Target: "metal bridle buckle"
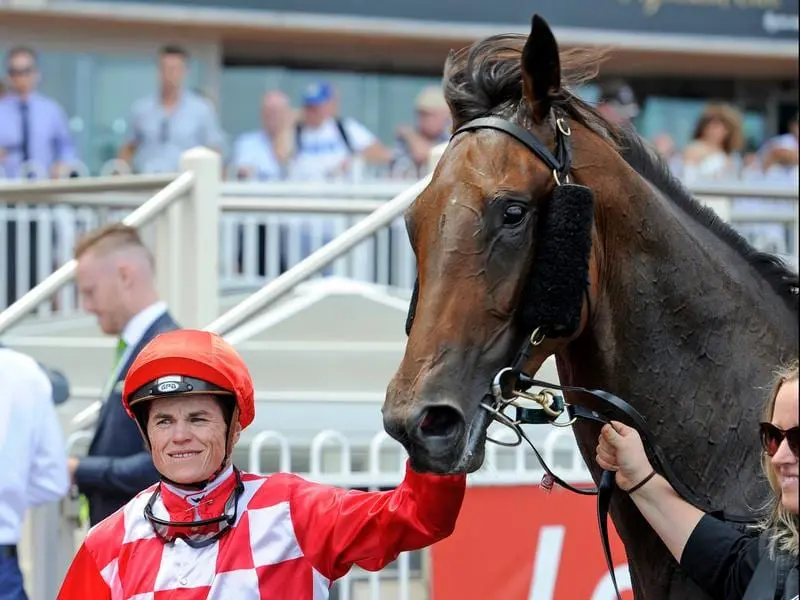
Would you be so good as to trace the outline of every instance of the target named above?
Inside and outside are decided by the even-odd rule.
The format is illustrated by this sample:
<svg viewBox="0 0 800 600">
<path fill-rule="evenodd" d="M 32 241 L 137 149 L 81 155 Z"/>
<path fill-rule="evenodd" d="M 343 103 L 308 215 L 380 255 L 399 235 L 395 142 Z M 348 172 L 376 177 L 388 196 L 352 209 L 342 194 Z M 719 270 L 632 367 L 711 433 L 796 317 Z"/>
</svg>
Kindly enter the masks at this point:
<svg viewBox="0 0 800 600">
<path fill-rule="evenodd" d="M 545 389 L 536 394 L 532 394 L 522 391 L 514 391 L 513 393 L 515 397 L 522 398 L 535 402 L 541 406 L 543 411 L 548 415 L 554 418 L 558 418 L 564 411 L 556 411 L 552 409 L 553 401 L 555 394 L 552 390 Z"/>
<path fill-rule="evenodd" d="M 539 326 L 532 333 L 530 337 L 530 342 L 532 346 L 537 346 L 541 344 L 545 340 L 546 336 Z"/>
<path fill-rule="evenodd" d="M 556 118 L 556 125 L 559 131 L 564 135 L 568 137 L 571 135 L 571 129 L 566 119 L 562 117 Z"/>
<path fill-rule="evenodd" d="M 557 186 L 561 186 L 563 184 L 569 184 L 570 182 L 570 178 L 568 173 L 564 175 L 564 180 L 563 182 L 561 181 L 557 172 L 554 168 L 552 172 L 552 173 Z"/>
</svg>

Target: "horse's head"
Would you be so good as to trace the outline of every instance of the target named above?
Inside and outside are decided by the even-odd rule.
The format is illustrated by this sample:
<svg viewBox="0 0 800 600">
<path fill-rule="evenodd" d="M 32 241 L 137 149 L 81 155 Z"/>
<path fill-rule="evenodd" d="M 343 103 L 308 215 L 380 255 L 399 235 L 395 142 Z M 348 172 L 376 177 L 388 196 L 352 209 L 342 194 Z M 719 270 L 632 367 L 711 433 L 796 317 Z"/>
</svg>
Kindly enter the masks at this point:
<svg viewBox="0 0 800 600">
<path fill-rule="evenodd" d="M 561 318 L 561 331 L 538 329 L 539 343 L 525 364 L 527 373 L 535 373 L 547 357 L 580 334 L 588 315 L 586 290 L 590 234 L 585 224 L 584 249 L 578 251 L 577 263 L 584 266 L 576 273 L 563 273 L 562 256 L 575 263 L 571 247 L 551 238 L 551 247 L 542 252 L 541 238 L 555 207 L 560 206 L 561 218 L 572 213 L 564 189 L 580 194 L 581 211 L 591 213 L 591 192 L 580 186 L 561 185 L 570 167 L 571 149 L 578 132 L 571 132 L 566 115 L 556 110 L 559 99 L 576 99 L 562 87 L 559 52 L 555 38 L 544 20 L 534 15 L 530 36 L 496 36 L 450 57 L 445 68 L 445 93 L 453 115 L 455 133 L 429 184 L 407 213 L 407 230 L 417 258 L 418 280 L 409 317 L 409 337 L 404 358 L 389 386 L 383 411 L 386 431 L 405 446 L 416 469 L 438 472 L 473 471 L 481 466 L 490 414 L 480 407 L 498 370 L 509 365 L 521 345 L 543 321 L 551 327 Z M 557 290 L 550 290 L 550 305 L 545 307 L 530 298 L 533 289 L 545 279 L 547 285 L 567 284 L 569 298 L 560 297 Z M 490 116 L 499 117 L 492 121 L 478 120 Z"/>
</svg>

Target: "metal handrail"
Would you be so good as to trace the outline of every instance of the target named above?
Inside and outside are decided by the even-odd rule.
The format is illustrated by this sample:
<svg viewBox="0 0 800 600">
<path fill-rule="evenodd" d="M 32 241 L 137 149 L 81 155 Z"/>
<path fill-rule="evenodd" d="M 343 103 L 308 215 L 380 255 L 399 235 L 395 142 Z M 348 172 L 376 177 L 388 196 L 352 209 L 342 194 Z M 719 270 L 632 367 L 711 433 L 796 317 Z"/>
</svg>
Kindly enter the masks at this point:
<svg viewBox="0 0 800 600">
<path fill-rule="evenodd" d="M 76 259 L 71 259 L 36 286 L 25 294 L 0 314 L 0 334 L 7 330 L 73 278 L 77 267 Z M 147 224 L 172 204 L 172 202 L 189 190 L 193 184 L 195 177 L 192 172 L 188 171 L 179 175 L 148 200 L 122 220 L 124 224 L 137 228 Z"/>
<path fill-rule="evenodd" d="M 402 215 L 420 193 L 430 182 L 432 173 L 405 190 L 341 234 L 282 274 L 208 325 L 205 329 L 223 335 L 227 333 L 265 307 L 288 293 L 301 283 L 312 276 L 356 246 Z"/>
</svg>

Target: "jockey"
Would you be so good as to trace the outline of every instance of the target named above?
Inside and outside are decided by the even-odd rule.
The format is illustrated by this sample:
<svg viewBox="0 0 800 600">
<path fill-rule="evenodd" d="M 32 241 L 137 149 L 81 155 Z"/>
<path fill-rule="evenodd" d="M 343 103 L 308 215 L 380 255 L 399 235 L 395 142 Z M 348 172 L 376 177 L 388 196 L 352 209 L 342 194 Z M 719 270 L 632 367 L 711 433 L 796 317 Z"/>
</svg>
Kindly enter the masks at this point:
<svg viewBox="0 0 800 600">
<path fill-rule="evenodd" d="M 178 330 L 159 335 L 139 353 L 124 382 L 123 403 L 130 417 L 136 421 L 162 479 L 91 529 L 72 562 L 57 600 L 156 598 L 328 599 L 330 586 L 355 564 L 369 570 L 380 570 L 403 552 L 426 547 L 452 534 L 465 492 L 466 476 L 416 473 L 407 463 L 404 481 L 391 492 L 364 492 L 317 484 L 288 473 L 261 475 L 242 472 L 232 464 L 231 455 L 242 430 L 254 420 L 254 389 L 247 366 L 234 348 L 214 333 L 194 330 Z"/>
</svg>

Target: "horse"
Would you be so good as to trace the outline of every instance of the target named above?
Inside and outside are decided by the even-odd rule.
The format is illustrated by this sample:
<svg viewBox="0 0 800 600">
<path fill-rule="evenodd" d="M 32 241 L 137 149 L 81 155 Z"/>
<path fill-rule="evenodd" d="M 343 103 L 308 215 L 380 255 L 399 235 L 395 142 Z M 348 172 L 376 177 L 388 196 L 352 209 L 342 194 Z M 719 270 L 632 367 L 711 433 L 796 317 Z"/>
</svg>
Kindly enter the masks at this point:
<svg viewBox="0 0 800 600">
<path fill-rule="evenodd" d="M 408 341 L 401 361 L 387 388 L 382 412 L 385 431 L 404 446 L 413 469 L 436 473 L 475 472 L 483 464 L 488 429 L 494 415 L 487 409 L 498 374 L 515 359 L 523 373 L 534 374 L 553 355 L 561 385 L 604 390 L 624 399 L 642 415 L 664 457 L 698 501 L 727 513 L 753 515 L 769 491 L 760 471 L 757 425 L 774 368 L 798 354 L 798 277 L 780 259 L 755 249 L 727 223 L 691 196 L 652 148 L 629 127 L 612 124 L 575 93 L 575 87 L 595 76 L 603 59 L 581 50 L 561 51 L 547 21 L 534 14 L 529 34 L 501 34 L 488 37 L 447 56 L 442 83 L 453 121 L 453 134 L 427 185 L 406 211 L 406 229 L 416 258 L 417 278 L 407 321 Z M 708 597 L 686 576 L 625 494 L 614 494 L 609 512 L 627 553 L 632 585 L 637 599 L 701 600 Z M 604 475 L 594 459 L 601 424 L 579 419 L 572 427 L 580 452 L 596 483 Z M 566 391 L 567 404 L 592 407 L 596 399 L 584 392 Z"/>
</svg>

